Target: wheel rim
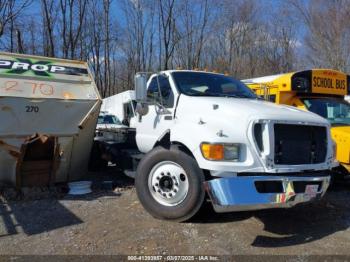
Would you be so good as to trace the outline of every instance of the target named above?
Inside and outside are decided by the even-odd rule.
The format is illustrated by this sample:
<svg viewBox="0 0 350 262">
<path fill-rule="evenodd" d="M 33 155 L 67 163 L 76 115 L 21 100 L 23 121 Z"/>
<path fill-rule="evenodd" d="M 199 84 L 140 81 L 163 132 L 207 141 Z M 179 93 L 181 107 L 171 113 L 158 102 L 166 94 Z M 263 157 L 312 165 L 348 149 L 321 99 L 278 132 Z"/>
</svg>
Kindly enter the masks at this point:
<svg viewBox="0 0 350 262">
<path fill-rule="evenodd" d="M 151 171 L 149 176 L 148 183 L 149 190 L 153 198 L 159 203 L 166 206 L 175 206 L 183 202 L 187 195 L 189 187 L 188 177 L 185 171 L 181 166 L 174 162 L 168 161 L 163 161 L 154 166 Z"/>
</svg>

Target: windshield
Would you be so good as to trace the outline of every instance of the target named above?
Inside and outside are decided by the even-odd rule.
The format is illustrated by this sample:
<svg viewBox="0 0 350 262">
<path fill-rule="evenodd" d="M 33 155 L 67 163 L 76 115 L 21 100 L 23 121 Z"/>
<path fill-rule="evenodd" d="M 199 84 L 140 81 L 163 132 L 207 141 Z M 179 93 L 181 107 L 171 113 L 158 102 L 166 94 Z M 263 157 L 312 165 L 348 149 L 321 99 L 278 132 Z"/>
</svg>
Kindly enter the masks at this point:
<svg viewBox="0 0 350 262">
<path fill-rule="evenodd" d="M 113 115 L 100 115 L 98 118 L 98 124 L 121 124 L 120 120 L 115 116 Z"/>
<path fill-rule="evenodd" d="M 191 72 L 173 72 L 172 75 L 177 86 L 180 92 L 186 95 L 193 96 L 214 96 L 227 97 L 250 98 L 257 99 L 257 96 L 245 85 L 241 82 L 230 77 L 218 74 L 211 73 Z"/>
<path fill-rule="evenodd" d="M 304 103 L 309 111 L 313 112 L 327 119 L 333 126 L 350 125 L 350 104 L 345 101 L 341 99 L 333 98 L 306 98 L 308 99 L 303 99 Z"/>
</svg>

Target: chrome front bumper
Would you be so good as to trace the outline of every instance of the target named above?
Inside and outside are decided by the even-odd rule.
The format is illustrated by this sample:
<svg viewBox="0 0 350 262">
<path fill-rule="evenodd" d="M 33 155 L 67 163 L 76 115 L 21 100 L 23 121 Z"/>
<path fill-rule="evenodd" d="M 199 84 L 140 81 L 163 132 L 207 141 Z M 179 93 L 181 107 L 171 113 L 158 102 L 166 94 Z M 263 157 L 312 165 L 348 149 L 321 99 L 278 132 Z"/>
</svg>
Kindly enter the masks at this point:
<svg viewBox="0 0 350 262">
<path fill-rule="evenodd" d="M 254 210 L 272 208 L 288 208 L 300 203 L 306 202 L 321 198 L 325 193 L 329 185 L 330 180 L 330 176 L 310 177 L 286 176 L 243 176 L 241 177 L 219 178 L 211 180 L 205 182 L 205 188 L 208 193 L 213 205 L 215 211 L 220 213 L 224 212 L 241 211 Z M 262 193 L 259 193 L 256 186 L 256 182 L 261 183 L 268 182 L 281 183 L 282 191 L 275 193 L 266 192 Z M 305 185 L 318 183 L 318 186 L 315 192 L 300 192 L 300 188 L 295 191 L 295 185 L 301 183 Z"/>
</svg>

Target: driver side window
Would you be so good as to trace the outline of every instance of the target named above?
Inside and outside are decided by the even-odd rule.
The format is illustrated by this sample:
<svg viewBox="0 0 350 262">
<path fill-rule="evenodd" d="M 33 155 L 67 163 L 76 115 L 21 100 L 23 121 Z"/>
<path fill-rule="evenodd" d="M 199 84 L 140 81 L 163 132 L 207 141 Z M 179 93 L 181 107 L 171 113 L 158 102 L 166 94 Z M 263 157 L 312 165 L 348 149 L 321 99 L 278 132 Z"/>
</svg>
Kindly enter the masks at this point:
<svg viewBox="0 0 350 262">
<path fill-rule="evenodd" d="M 167 108 L 172 108 L 174 105 L 174 95 L 171 88 L 168 78 L 164 76 L 160 75 L 158 77 L 158 81 L 156 76 L 152 78 L 152 79 L 148 88 L 147 92 L 147 96 L 151 101 L 155 101 L 160 104 L 162 100 L 163 106 Z M 159 80 L 159 88 L 158 90 L 158 82 Z M 158 93 L 160 89 L 161 94 Z"/>
</svg>

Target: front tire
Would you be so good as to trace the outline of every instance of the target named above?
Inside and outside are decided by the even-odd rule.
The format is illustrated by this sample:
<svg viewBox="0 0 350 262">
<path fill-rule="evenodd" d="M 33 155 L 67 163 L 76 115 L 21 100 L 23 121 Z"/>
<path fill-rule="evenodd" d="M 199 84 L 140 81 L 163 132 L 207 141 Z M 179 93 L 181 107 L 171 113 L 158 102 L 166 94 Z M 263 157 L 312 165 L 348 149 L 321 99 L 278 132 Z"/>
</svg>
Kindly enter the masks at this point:
<svg viewBox="0 0 350 262">
<path fill-rule="evenodd" d="M 183 221 L 187 220 L 197 213 L 203 202 L 205 194 L 203 185 L 204 179 L 203 171 L 199 167 L 195 159 L 176 147 L 173 146 L 169 149 L 161 147 L 157 147 L 147 153 L 138 165 L 135 183 L 138 197 L 144 208 L 155 218 L 178 221 Z"/>
</svg>

